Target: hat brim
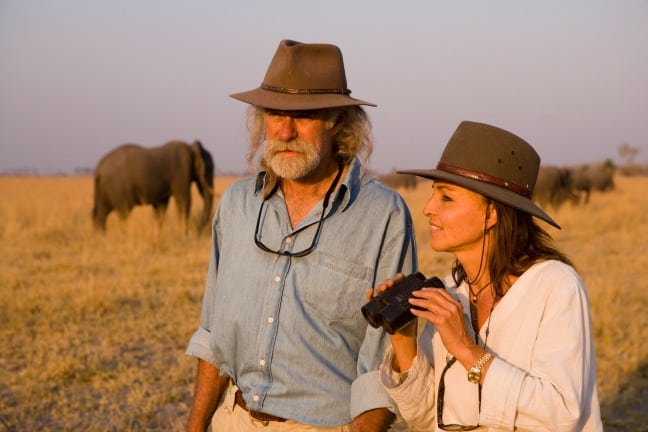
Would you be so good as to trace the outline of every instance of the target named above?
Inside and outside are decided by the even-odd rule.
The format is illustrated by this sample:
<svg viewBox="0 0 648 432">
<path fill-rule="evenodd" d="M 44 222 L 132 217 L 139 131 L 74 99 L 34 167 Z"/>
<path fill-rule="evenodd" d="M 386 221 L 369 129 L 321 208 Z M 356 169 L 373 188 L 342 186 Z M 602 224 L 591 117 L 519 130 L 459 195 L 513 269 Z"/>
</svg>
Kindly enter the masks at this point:
<svg viewBox="0 0 648 432">
<path fill-rule="evenodd" d="M 231 94 L 230 97 L 246 103 L 264 108 L 283 110 L 308 110 L 330 108 L 361 105 L 376 106 L 376 104 L 358 99 L 353 98 L 347 95 L 326 93 L 322 94 L 304 94 L 284 93 L 266 90 L 258 88 L 249 91 Z"/>
<path fill-rule="evenodd" d="M 446 172 L 438 169 L 432 170 L 410 170 L 396 171 L 400 174 L 409 174 L 426 178 L 433 180 L 443 180 L 461 186 L 522 211 L 532 216 L 538 217 L 558 229 L 562 228 L 555 221 L 531 200 L 511 191 L 497 185 Z"/>
</svg>

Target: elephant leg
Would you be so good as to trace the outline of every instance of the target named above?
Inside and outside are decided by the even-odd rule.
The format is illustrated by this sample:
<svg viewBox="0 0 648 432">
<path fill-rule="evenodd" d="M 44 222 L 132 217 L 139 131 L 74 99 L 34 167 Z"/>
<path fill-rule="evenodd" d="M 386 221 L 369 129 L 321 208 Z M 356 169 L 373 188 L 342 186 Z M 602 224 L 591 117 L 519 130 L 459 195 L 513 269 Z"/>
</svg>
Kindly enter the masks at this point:
<svg viewBox="0 0 648 432">
<path fill-rule="evenodd" d="M 105 192 L 101 187 L 98 180 L 95 180 L 94 201 L 92 212 L 92 216 L 93 224 L 96 230 L 104 232 L 106 229 L 106 221 L 108 216 L 113 209 L 106 197 Z"/>
<path fill-rule="evenodd" d="M 153 205 L 154 213 L 159 227 L 162 227 L 165 217 L 168 205 L 168 200 L 164 200 L 166 201 L 155 203 Z"/>
<path fill-rule="evenodd" d="M 133 208 L 133 204 L 126 202 L 122 203 L 121 203 L 115 207 L 115 211 L 116 211 L 121 221 L 126 221 L 128 218 Z"/>
<path fill-rule="evenodd" d="M 99 231 L 105 232 L 106 228 L 106 221 L 108 216 L 112 210 L 106 206 L 100 203 L 98 203 L 93 209 L 93 221 L 95 229 Z"/>
<path fill-rule="evenodd" d="M 189 220 L 191 208 L 191 192 L 189 189 L 186 194 L 184 193 L 174 196 L 179 218 L 184 226 L 185 232 L 188 232 L 189 228 Z"/>
<path fill-rule="evenodd" d="M 198 225 L 199 232 L 201 231 L 206 227 L 207 227 L 211 220 L 212 211 L 213 205 L 213 194 L 206 191 L 203 195 L 203 208 Z"/>
</svg>

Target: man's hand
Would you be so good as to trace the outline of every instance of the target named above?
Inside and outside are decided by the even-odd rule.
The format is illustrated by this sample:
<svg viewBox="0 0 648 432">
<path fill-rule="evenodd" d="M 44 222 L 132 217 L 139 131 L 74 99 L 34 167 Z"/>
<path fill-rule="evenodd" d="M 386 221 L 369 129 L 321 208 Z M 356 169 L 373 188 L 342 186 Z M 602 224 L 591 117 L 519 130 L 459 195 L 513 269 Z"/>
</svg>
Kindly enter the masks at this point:
<svg viewBox="0 0 648 432">
<path fill-rule="evenodd" d="M 385 408 L 379 408 L 366 411 L 354 418 L 351 425 L 351 432 L 386 432 L 392 423 L 395 417 L 394 414 Z"/>
</svg>

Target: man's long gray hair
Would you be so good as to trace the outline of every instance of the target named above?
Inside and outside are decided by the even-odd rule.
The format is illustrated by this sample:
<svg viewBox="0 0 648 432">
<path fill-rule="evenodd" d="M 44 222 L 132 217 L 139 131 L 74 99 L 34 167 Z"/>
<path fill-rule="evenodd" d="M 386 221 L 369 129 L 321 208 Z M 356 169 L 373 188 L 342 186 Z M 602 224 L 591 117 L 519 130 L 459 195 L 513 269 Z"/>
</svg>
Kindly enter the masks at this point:
<svg viewBox="0 0 648 432">
<path fill-rule="evenodd" d="M 326 110 L 329 121 L 334 122 L 342 116 L 343 126 L 334 138 L 333 152 L 337 160 L 344 165 L 349 164 L 356 155 L 365 166 L 367 165 L 373 149 L 373 141 L 372 126 L 367 114 L 361 106 L 350 106 L 349 107 L 333 108 Z M 277 186 L 279 178 L 267 165 L 262 157 L 257 157 L 264 143 L 266 133 L 264 123 L 264 109 L 256 106 L 249 106 L 247 113 L 247 123 L 250 145 L 247 155 L 248 165 L 253 172 L 258 169 L 266 172 L 263 193 L 265 199 Z"/>
</svg>

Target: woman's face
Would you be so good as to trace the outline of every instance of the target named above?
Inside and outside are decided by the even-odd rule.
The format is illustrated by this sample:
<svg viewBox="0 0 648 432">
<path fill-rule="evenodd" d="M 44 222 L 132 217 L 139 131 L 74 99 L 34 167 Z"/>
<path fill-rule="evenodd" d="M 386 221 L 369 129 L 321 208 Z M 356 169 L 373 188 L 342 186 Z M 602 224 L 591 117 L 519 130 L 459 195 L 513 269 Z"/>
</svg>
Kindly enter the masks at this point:
<svg viewBox="0 0 648 432">
<path fill-rule="evenodd" d="M 488 205 L 485 197 L 470 190 L 453 184 L 441 181 L 434 181 L 432 196 L 425 206 L 422 212 L 429 218 L 431 241 L 431 247 L 436 251 L 450 252 L 456 255 L 468 253 L 476 253 L 481 256 L 485 227 L 490 228 L 496 223 L 496 217 L 494 207 Z M 486 219 L 487 209 L 489 214 Z"/>
</svg>

